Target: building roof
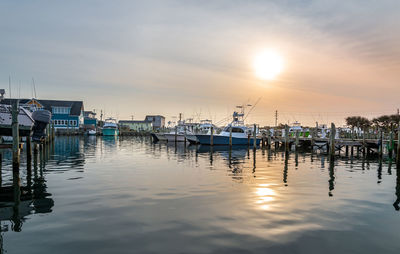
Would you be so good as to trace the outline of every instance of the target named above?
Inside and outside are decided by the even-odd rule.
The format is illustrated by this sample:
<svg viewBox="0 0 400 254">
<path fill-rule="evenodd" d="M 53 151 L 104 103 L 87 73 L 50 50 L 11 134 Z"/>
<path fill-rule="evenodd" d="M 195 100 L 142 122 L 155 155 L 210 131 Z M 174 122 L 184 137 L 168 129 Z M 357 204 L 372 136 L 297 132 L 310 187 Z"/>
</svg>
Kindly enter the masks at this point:
<svg viewBox="0 0 400 254">
<path fill-rule="evenodd" d="M 145 119 L 146 118 L 151 117 L 158 117 L 166 119 L 165 118 L 165 117 L 161 115 L 146 115 Z"/>
<path fill-rule="evenodd" d="M 152 121 L 140 120 L 119 120 L 119 124 L 125 124 L 140 123 L 152 123 Z"/>
<path fill-rule="evenodd" d="M 83 103 L 83 101 L 75 101 L 55 100 L 51 100 L 31 99 L 19 99 L 20 105 L 25 104 L 26 104 L 31 101 L 34 100 L 41 104 L 44 108 L 44 109 L 48 110 L 52 113 L 52 107 L 69 107 L 70 109 L 70 115 L 80 116 L 82 110 L 84 110 Z M 0 103 L 3 104 L 11 104 L 12 100 L 13 101 L 18 99 L 3 99 Z"/>
</svg>

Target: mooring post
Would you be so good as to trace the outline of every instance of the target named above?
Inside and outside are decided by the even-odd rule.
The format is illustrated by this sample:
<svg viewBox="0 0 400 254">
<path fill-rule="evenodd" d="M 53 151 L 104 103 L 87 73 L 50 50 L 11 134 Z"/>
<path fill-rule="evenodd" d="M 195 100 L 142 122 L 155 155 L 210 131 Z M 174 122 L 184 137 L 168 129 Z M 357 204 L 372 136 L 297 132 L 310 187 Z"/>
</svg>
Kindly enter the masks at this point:
<svg viewBox="0 0 400 254">
<path fill-rule="evenodd" d="M 311 131 L 311 148 L 312 150 L 315 144 L 315 137 L 317 132 L 317 128 L 313 129 Z"/>
<path fill-rule="evenodd" d="M 55 126 L 53 121 L 52 126 L 52 140 L 56 139 L 55 138 Z"/>
<path fill-rule="evenodd" d="M 229 137 L 229 146 L 232 146 L 232 125 L 230 125 L 229 132 L 230 132 Z"/>
<path fill-rule="evenodd" d="M 15 99 L 12 103 L 12 126 L 13 146 L 13 170 L 18 170 L 19 168 L 20 160 L 20 156 L 19 139 L 20 141 L 19 135 L 19 131 L 18 114 L 19 114 L 18 110 L 19 106 L 19 101 Z"/>
<path fill-rule="evenodd" d="M 298 130 L 296 130 L 295 136 L 296 134 L 295 141 L 295 146 L 296 152 L 299 146 L 299 134 L 300 134 Z"/>
<path fill-rule="evenodd" d="M 400 121 L 398 125 L 397 138 L 397 149 L 396 156 L 397 168 L 400 168 Z"/>
<path fill-rule="evenodd" d="M 267 139 L 268 144 L 267 142 L 268 149 L 270 149 L 272 143 L 271 132 L 272 131 L 268 130 L 268 141 Z"/>
<path fill-rule="evenodd" d="M 383 156 L 383 131 L 380 130 L 379 133 L 378 148 L 378 153 L 380 158 L 384 157 Z"/>
<path fill-rule="evenodd" d="M 394 144 L 394 138 L 393 131 L 391 131 L 390 134 L 388 148 L 388 155 L 391 160 L 393 152 Z"/>
<path fill-rule="evenodd" d="M 186 138 L 186 125 L 184 128 L 184 145 L 186 146 L 187 139 Z"/>
<path fill-rule="evenodd" d="M 287 125 L 285 125 L 285 151 L 288 152 L 289 150 L 289 126 Z"/>
<path fill-rule="evenodd" d="M 333 159 L 335 154 L 335 139 L 336 131 L 335 124 L 333 123 L 331 123 L 330 140 L 330 155 L 331 159 Z"/>
<path fill-rule="evenodd" d="M 362 148 L 362 152 L 364 157 L 365 157 L 366 151 L 366 132 L 364 127 L 363 131 L 363 135 Z"/>
<path fill-rule="evenodd" d="M 253 133 L 253 149 L 256 149 L 257 144 L 256 131 L 256 124 L 254 124 Z"/>
<path fill-rule="evenodd" d="M 26 148 L 27 160 L 30 164 L 32 158 L 32 154 L 31 139 L 30 135 L 26 137 Z"/>
<path fill-rule="evenodd" d="M 177 141 L 177 126 L 175 126 L 175 131 L 174 140 L 176 144 Z"/>
<path fill-rule="evenodd" d="M 265 148 L 266 144 L 266 134 L 264 131 L 262 134 L 262 147 Z"/>
<path fill-rule="evenodd" d="M 38 144 L 34 143 L 33 148 L 34 146 L 34 155 L 35 157 L 38 153 Z"/>
<path fill-rule="evenodd" d="M 213 146 L 213 134 L 214 130 L 212 125 L 210 131 L 211 132 L 210 137 L 210 145 Z"/>
</svg>

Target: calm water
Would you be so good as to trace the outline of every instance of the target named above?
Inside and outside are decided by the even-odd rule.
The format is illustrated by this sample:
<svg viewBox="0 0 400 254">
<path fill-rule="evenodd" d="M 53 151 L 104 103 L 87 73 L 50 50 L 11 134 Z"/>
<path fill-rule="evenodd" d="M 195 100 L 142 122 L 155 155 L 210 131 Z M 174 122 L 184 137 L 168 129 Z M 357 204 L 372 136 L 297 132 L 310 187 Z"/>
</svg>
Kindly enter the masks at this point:
<svg viewBox="0 0 400 254">
<path fill-rule="evenodd" d="M 3 152 L 2 183 L 0 209 L 1 231 L 1 242 L 4 253 L 365 253 L 398 253 L 400 249 L 400 212 L 396 210 L 396 200 L 400 200 L 400 173 L 386 161 L 382 164 L 372 160 L 339 158 L 332 166 L 324 155 L 299 153 L 291 153 L 286 160 L 283 153 L 258 149 L 255 154 L 245 148 L 229 150 L 223 148 L 191 147 L 156 144 L 145 138 L 73 138 L 61 137 L 37 163 L 32 163 L 32 174 L 27 173 L 25 161 L 19 176 L 23 187 L 19 206 L 13 205 L 13 175 L 10 166 L 10 153 Z"/>
</svg>

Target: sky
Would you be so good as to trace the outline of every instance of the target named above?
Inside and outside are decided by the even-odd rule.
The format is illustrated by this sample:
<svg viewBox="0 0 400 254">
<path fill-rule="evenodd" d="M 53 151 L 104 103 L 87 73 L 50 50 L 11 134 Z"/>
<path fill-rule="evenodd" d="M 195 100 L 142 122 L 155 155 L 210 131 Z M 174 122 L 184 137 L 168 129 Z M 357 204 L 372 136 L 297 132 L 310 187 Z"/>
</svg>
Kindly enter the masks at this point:
<svg viewBox="0 0 400 254">
<path fill-rule="evenodd" d="M 9 81 L 11 76 L 11 97 L 33 98 L 32 77 L 36 86 L 36 98 L 41 99 L 83 100 L 85 110 L 95 110 L 120 119 L 143 119 L 148 114 L 161 114 L 171 121 L 181 112 L 185 118 L 210 119 L 217 123 L 231 115 L 236 105 L 256 104 L 246 119 L 247 123 L 258 123 L 262 125 L 275 125 L 275 110 L 278 110 L 278 123 L 290 123 L 298 121 L 305 125 L 334 122 L 340 126 L 348 115 L 359 115 L 371 118 L 378 115 L 395 113 L 400 106 L 400 33 L 398 32 L 400 1 L 371 0 L 323 1 L 290 0 L 231 1 L 150 1 L 73 1 L 23 1 L 1 0 L 0 5 L 0 88 L 6 88 L 6 97 L 10 96 Z M 272 80 L 261 80 L 255 73 L 253 64 L 255 57 L 265 50 L 277 51 L 284 61 L 282 72 Z"/>
</svg>

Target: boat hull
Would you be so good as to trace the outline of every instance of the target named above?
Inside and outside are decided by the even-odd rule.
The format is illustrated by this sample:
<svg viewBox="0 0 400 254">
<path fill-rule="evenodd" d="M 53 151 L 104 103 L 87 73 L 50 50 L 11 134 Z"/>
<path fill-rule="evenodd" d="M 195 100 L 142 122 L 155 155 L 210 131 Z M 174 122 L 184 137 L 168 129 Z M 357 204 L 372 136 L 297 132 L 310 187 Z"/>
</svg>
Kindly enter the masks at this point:
<svg viewBox="0 0 400 254">
<path fill-rule="evenodd" d="M 199 142 L 196 136 L 197 135 L 192 134 L 188 134 L 187 133 L 186 138 L 191 144 L 198 144 Z"/>
<path fill-rule="evenodd" d="M 185 139 L 185 135 L 183 134 L 177 134 L 176 136 L 176 140 L 175 138 L 175 134 L 166 133 L 165 135 L 164 133 L 164 135 L 168 142 L 183 142 L 187 139 Z"/>
<path fill-rule="evenodd" d="M 119 133 L 118 129 L 108 128 L 104 129 L 102 131 L 103 136 L 117 136 Z"/>
<path fill-rule="evenodd" d="M 232 145 L 253 145 L 254 140 L 253 138 L 247 139 L 249 138 L 244 138 L 232 137 Z M 213 145 L 229 145 L 229 136 L 225 136 L 215 135 L 213 137 Z M 199 135 L 195 135 L 199 143 L 203 145 L 211 145 L 211 135 L 205 134 L 197 134 Z M 262 139 L 258 138 L 256 140 L 256 145 L 260 145 L 261 140 Z"/>
</svg>

